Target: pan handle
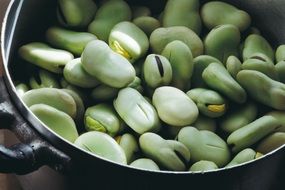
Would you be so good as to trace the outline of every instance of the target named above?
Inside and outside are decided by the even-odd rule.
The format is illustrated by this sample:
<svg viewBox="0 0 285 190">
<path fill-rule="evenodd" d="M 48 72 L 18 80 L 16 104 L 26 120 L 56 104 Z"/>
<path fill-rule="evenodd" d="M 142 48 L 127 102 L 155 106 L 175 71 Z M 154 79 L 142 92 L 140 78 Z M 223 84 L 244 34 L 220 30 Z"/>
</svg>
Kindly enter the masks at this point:
<svg viewBox="0 0 285 190">
<path fill-rule="evenodd" d="M 4 82 L 3 77 L 0 76 L 0 129 L 6 129 L 10 130 L 18 137 L 21 142 L 10 147 L 6 147 L 0 144 L 0 173 L 15 173 L 20 175 L 29 173 L 37 170 L 42 166 L 47 165 L 59 172 L 64 173 L 68 172 L 70 168 L 71 162 L 70 157 L 58 150 L 47 142 L 42 139 L 29 125 L 20 115 L 16 108 L 13 105 L 10 99 L 6 88 Z M 1 62 L 0 65 L 1 68 Z"/>
</svg>

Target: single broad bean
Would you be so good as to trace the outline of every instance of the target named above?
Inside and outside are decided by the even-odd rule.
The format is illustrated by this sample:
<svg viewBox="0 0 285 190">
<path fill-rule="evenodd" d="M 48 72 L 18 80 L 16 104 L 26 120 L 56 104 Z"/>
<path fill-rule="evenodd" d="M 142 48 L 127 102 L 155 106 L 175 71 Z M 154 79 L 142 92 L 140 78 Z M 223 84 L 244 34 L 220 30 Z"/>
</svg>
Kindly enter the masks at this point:
<svg viewBox="0 0 285 190">
<path fill-rule="evenodd" d="M 94 35 L 90 33 L 84 32 L 78 32 L 58 27 L 52 27 L 47 30 L 46 35 L 47 40 L 51 45 L 61 49 L 67 50 L 77 56 L 81 55 L 86 45 L 90 42 L 97 39 L 98 38 Z"/>
<path fill-rule="evenodd" d="M 125 87 L 134 81 L 136 75 L 134 67 L 131 64 L 126 58 L 112 51 L 108 45 L 104 41 L 96 40 L 89 43 L 86 47 L 81 57 L 82 65 L 86 72 L 87 72 L 92 76 L 97 78 L 101 82 L 112 87 L 119 88 Z"/>
<path fill-rule="evenodd" d="M 193 162 L 197 162 L 203 160 L 211 161 L 215 163 L 218 167 L 222 167 L 228 163 L 230 159 L 230 152 L 226 142 L 217 135 L 214 133 L 206 130 L 202 131 L 200 131 L 193 127 L 185 127 L 180 130 L 180 131 L 177 138 L 179 142 L 183 143 L 189 150 L 191 154 L 191 159 Z"/>
<path fill-rule="evenodd" d="M 170 84 L 170 83 L 172 79 L 172 68 L 171 64 L 168 59 L 163 56 L 154 54 L 149 54 L 151 55 L 148 55 L 144 63 L 143 68 L 143 73 L 144 79 L 147 85 L 152 88 L 154 89 L 158 87 L 163 86 Z"/>
<path fill-rule="evenodd" d="M 238 48 L 240 44 L 241 36 L 239 29 L 236 26 L 232 25 L 220 25 L 211 30 L 206 37 L 204 42 L 205 48 L 205 53 L 218 59 L 225 64 L 229 56 L 238 56 Z"/>
<path fill-rule="evenodd" d="M 93 132 L 88 132 L 81 135 L 76 139 L 75 144 L 77 146 L 82 149 L 102 158 L 121 164 L 127 164 L 126 156 L 123 149 L 122 149 L 114 139 L 107 134 L 97 131 L 91 131 Z"/>
<path fill-rule="evenodd" d="M 227 133 L 231 133 L 246 125 L 247 125 L 256 119 L 257 115 L 257 110 L 258 112 L 256 105 L 253 103 L 248 103 L 238 108 L 234 111 L 228 114 L 223 118 L 221 119 L 219 124 L 222 130 L 226 132 Z"/>
<path fill-rule="evenodd" d="M 118 23 L 124 21 L 129 21 L 131 18 L 131 10 L 129 6 L 125 1 L 121 0 L 109 0 L 111 1 L 106 1 L 98 10 L 95 17 L 94 21 L 88 26 L 88 32 L 89 32 L 95 35 L 101 40 L 107 42 L 111 31 L 114 26 Z"/>
<path fill-rule="evenodd" d="M 159 164 L 159 166 L 163 167 L 169 170 L 178 171 L 184 171 L 190 160 L 190 153 L 186 146 L 181 143 L 177 141 L 171 140 L 166 140 L 154 133 L 145 133 L 139 137 L 139 143 L 142 151 L 145 155 Z"/>
<path fill-rule="evenodd" d="M 71 117 L 65 113 L 59 110 L 48 105 L 42 104 L 35 104 L 30 107 L 30 109 L 37 118 L 42 122 L 49 128 L 57 134 L 68 141 L 72 143 L 75 141 L 78 136 L 78 134 L 75 123 Z"/>
<path fill-rule="evenodd" d="M 158 171 L 160 170 L 158 165 L 152 160 L 147 158 L 142 158 L 138 159 L 134 161 L 129 165 L 132 166 L 136 168 L 150 170 L 154 171 Z"/>
<path fill-rule="evenodd" d="M 276 48 L 275 57 L 277 62 L 285 61 L 285 45 L 281 45 L 279 46 L 278 46 L 277 50 Z"/>
<path fill-rule="evenodd" d="M 77 58 L 67 63 L 64 69 L 63 73 L 65 80 L 71 84 L 84 88 L 92 88 L 97 86 L 98 84 L 99 86 L 99 81 L 94 77 L 87 73 L 84 69 L 80 58 Z"/>
<path fill-rule="evenodd" d="M 233 78 L 235 79 L 238 72 L 242 70 L 242 64 L 240 60 L 235 56 L 229 56 L 226 62 L 226 68 Z"/>
<path fill-rule="evenodd" d="M 77 113 L 75 100 L 72 97 L 72 96 L 62 90 L 53 88 L 42 88 L 40 89 L 34 89 L 29 91 L 25 93 L 22 97 L 23 102 L 29 107 L 36 104 L 45 104 L 55 108 L 66 113 L 73 118 L 75 118 Z"/>
<path fill-rule="evenodd" d="M 74 59 L 74 56 L 70 53 L 64 50 L 55 49 L 43 43 L 37 42 L 33 42 L 20 47 L 19 51 L 19 55 L 26 61 L 36 65 L 41 68 L 45 69 L 54 73 L 62 73 L 65 66 L 68 62 Z"/>
<path fill-rule="evenodd" d="M 247 97 L 246 91 L 241 87 L 239 83 L 238 84 L 229 73 L 224 66 L 218 63 L 212 63 L 203 71 L 202 76 L 207 85 L 213 89 L 216 90 L 226 96 L 230 99 L 238 103 L 243 103 L 246 101 Z"/>
<path fill-rule="evenodd" d="M 158 28 L 162 26 L 161 25 L 160 21 L 153 17 L 149 16 L 140 16 L 142 17 L 138 17 L 133 20 L 133 23 L 137 26 L 148 36 L 150 36 L 153 31 Z"/>
<path fill-rule="evenodd" d="M 154 31 L 153 32 L 150 37 L 150 44 L 152 49 L 154 53 L 160 54 L 166 46 L 168 44 L 173 41 L 178 40 L 183 42 L 188 46 L 191 51 L 193 55 L 193 57 L 196 57 L 202 54 L 204 50 L 204 46 L 202 41 L 196 33 L 190 29 L 184 26 L 172 26 L 174 27 L 163 28 L 159 28 Z"/>
<path fill-rule="evenodd" d="M 244 43 L 244 48 L 242 52 L 243 60 L 244 61 L 245 61 L 251 57 L 252 57 L 253 54 L 260 53 L 265 55 L 272 61 L 274 61 L 275 58 L 273 49 L 272 48 L 268 41 L 263 37 L 260 35 L 254 34 L 250 34 L 246 39 Z"/>
<path fill-rule="evenodd" d="M 212 132 L 216 132 L 217 127 L 217 123 L 216 123 L 215 119 L 211 118 L 201 115 L 199 115 L 199 116 L 195 122 L 194 124 L 193 122 L 193 126 L 200 131 L 203 130 L 207 130 Z"/>
<path fill-rule="evenodd" d="M 281 61 L 279 62 L 275 65 L 275 69 L 277 73 L 278 77 L 280 81 L 280 82 L 285 83 L 285 61 Z"/>
<path fill-rule="evenodd" d="M 135 160 L 136 156 L 136 155 L 139 151 L 139 145 L 136 139 L 132 134 L 128 133 L 127 133 L 117 137 L 116 138 L 117 143 L 121 146 L 124 151 L 126 156 L 127 162 L 129 164 Z"/>
<path fill-rule="evenodd" d="M 224 64 L 217 59 L 211 56 L 207 55 L 201 55 L 193 59 L 194 65 L 193 74 L 191 80 L 191 86 L 193 86 L 195 88 L 202 88 L 207 86 L 207 85 L 204 81 L 202 77 L 202 74 L 205 68 L 207 68 L 209 64 L 216 62 L 214 63 L 218 63 L 222 65 Z"/>
<path fill-rule="evenodd" d="M 189 171 L 196 172 L 200 172 L 212 170 L 218 169 L 218 167 L 215 163 L 211 161 L 210 161 L 203 160 L 199 161 L 195 163 L 190 167 Z"/>
<path fill-rule="evenodd" d="M 211 29 L 224 24 L 231 24 L 239 28 L 240 31 L 244 31 L 249 27 L 251 23 L 251 19 L 250 15 L 246 12 L 242 10 L 240 10 L 236 7 L 230 4 L 224 2 L 219 1 L 215 1 L 204 4 L 201 11 L 201 16 L 203 20 L 204 23 L 208 29 Z"/>
<path fill-rule="evenodd" d="M 240 152 L 234 157 L 232 161 L 225 166 L 226 167 L 230 167 L 238 165 L 243 163 L 248 162 L 252 160 L 256 159 L 256 157 L 257 153 L 252 149 L 250 148 L 246 148 L 248 149 L 245 149 Z"/>
<path fill-rule="evenodd" d="M 252 56 L 242 63 L 242 70 L 254 70 L 259 71 L 263 73 L 274 80 L 278 80 L 278 74 L 275 67 L 274 63 L 272 62 L 270 58 L 269 59 L 266 55 L 259 53 L 254 53 L 256 54 L 252 54 Z"/>
<path fill-rule="evenodd" d="M 278 110 L 285 110 L 285 84 L 281 83 L 277 81 L 273 80 L 264 74 L 258 71 L 250 70 L 243 70 L 239 72 L 237 76 L 237 80 L 252 98 L 261 103 L 270 107 L 274 108 Z"/>
<path fill-rule="evenodd" d="M 132 63 L 141 58 L 147 53 L 149 46 L 149 41 L 147 36 L 139 27 L 132 23 L 127 21 L 126 21 L 118 23 L 114 26 L 110 33 L 109 40 L 109 45 L 111 49 L 118 53 L 126 58 Z"/>
<path fill-rule="evenodd" d="M 30 86 L 32 89 L 45 88 L 59 88 L 59 84 L 56 78 L 56 76 L 49 72 L 45 70 L 39 70 L 38 72 L 34 74 L 35 75 L 31 77 L 29 82 Z"/>
<path fill-rule="evenodd" d="M 84 119 L 85 129 L 88 131 L 98 131 L 106 133 L 113 137 L 114 136 L 119 132 L 122 127 L 123 123 L 111 105 L 101 103 L 91 107 L 87 108 L 86 113 L 85 111 Z"/>
<path fill-rule="evenodd" d="M 195 103 L 182 91 L 176 88 L 168 86 L 164 86 L 164 87 L 157 88 L 154 93 L 152 99 L 153 104 L 155 107 L 161 120 L 170 125 L 179 127 L 180 126 L 186 126 L 191 124 L 195 122 L 198 116 L 199 111 Z"/>
<path fill-rule="evenodd" d="M 58 3 L 57 16 L 59 21 L 63 26 L 72 27 L 82 28 L 85 27 L 91 22 L 95 15 L 97 8 L 97 7 L 93 0 L 79 0 L 81 1 L 75 0 L 59 0 Z"/>
<path fill-rule="evenodd" d="M 227 144 L 231 147 L 233 152 L 238 152 L 246 148 L 250 147 L 265 137 L 279 128 L 280 128 L 280 123 L 277 119 L 272 116 L 268 115 L 265 115 L 250 123 L 236 130 L 232 133 L 230 135 L 227 139 Z"/>
<path fill-rule="evenodd" d="M 26 84 L 22 83 L 18 84 L 15 86 L 18 96 L 21 97 L 28 91 L 30 90 L 28 86 Z"/>
<path fill-rule="evenodd" d="M 181 41 L 176 40 L 176 41 L 171 42 L 168 44 L 166 46 L 162 52 L 162 55 L 166 57 L 169 61 L 171 65 L 173 73 L 171 85 L 182 90 L 184 90 L 189 89 L 190 85 L 190 81 L 193 73 L 193 69 L 194 65 L 193 60 L 193 56 L 191 51 L 187 45 Z"/>
<path fill-rule="evenodd" d="M 131 128 L 136 132 L 140 134 L 142 134 L 149 131 L 155 131 L 159 130 L 160 126 L 160 122 L 156 111 L 154 107 L 136 90 L 128 87 L 123 89 L 119 91 L 117 98 L 114 101 L 114 107 L 117 112 L 127 125 Z"/>
<path fill-rule="evenodd" d="M 165 27 L 180 26 L 184 26 L 189 28 L 195 32 L 199 35 L 201 31 L 202 25 L 201 16 L 200 18 L 199 9 L 200 4 L 199 0 L 170 0 L 168 1 L 167 1 L 163 16 L 163 26 Z"/>
<path fill-rule="evenodd" d="M 213 118 L 222 117 L 220 116 L 224 115 L 227 109 L 227 104 L 225 99 L 218 93 L 212 90 L 203 88 L 195 88 L 187 92 L 187 94 L 196 104 L 200 112 L 206 116 Z"/>
<path fill-rule="evenodd" d="M 285 144 L 285 132 L 276 132 L 268 136 L 259 143 L 256 149 L 259 152 L 263 154 L 266 154 L 280 147 Z"/>
</svg>

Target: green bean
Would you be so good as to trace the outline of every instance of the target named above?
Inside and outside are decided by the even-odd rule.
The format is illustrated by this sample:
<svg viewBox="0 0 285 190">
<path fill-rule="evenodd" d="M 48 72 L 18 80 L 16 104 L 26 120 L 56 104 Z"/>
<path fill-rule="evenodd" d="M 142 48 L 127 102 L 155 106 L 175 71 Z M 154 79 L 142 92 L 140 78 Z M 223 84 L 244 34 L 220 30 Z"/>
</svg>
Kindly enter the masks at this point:
<svg viewBox="0 0 285 190">
<path fill-rule="evenodd" d="M 121 135 L 123 136 L 116 137 L 116 139 L 118 143 L 122 148 L 124 151 L 126 156 L 127 162 L 129 165 L 135 159 L 136 155 L 139 151 L 139 147 L 138 143 L 136 139 L 132 134 L 127 133 L 125 134 Z"/>
</svg>

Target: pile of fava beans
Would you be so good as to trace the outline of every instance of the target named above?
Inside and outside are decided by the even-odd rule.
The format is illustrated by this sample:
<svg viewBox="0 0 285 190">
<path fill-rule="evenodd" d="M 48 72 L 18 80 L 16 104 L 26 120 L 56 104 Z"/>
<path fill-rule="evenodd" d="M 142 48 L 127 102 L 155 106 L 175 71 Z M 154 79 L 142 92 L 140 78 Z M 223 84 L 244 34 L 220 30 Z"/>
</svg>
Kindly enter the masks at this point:
<svg viewBox="0 0 285 190">
<path fill-rule="evenodd" d="M 19 55 L 23 63 L 33 67 L 38 72 L 31 72 L 29 82 L 17 81 L 16 86 L 18 94 L 33 113 L 48 127 L 60 136 L 76 146 L 105 159 L 121 164 L 149 170 L 186 171 L 204 171 L 233 166 L 259 158 L 285 144 L 285 45 L 274 48 L 253 25 L 249 14 L 228 3 L 216 1 L 200 4 L 199 0 L 168 0 L 161 14 L 156 15 L 152 13 L 149 7 L 128 5 L 124 0 L 109 0 L 97 3 L 92 0 L 58 0 L 56 25 L 49 27 L 45 34 L 45 41 L 28 43 L 19 48 Z"/>
</svg>

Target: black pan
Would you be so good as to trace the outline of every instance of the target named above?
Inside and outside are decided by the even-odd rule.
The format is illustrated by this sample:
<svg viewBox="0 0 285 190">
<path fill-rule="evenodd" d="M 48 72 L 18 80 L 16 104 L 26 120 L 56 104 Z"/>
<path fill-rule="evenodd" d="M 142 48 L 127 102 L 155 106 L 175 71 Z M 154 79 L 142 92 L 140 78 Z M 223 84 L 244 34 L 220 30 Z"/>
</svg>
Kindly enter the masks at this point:
<svg viewBox="0 0 285 190">
<path fill-rule="evenodd" d="M 25 174 L 37 170 L 43 165 L 47 165 L 59 172 L 64 174 L 68 179 L 69 189 L 86 189 L 92 185 L 94 189 L 180 189 L 184 188 L 193 189 L 261 190 L 284 190 L 285 170 L 285 145 L 260 159 L 253 161 L 228 169 L 221 169 L 211 172 L 200 173 L 180 172 L 154 172 L 137 169 L 117 164 L 95 156 L 77 148 L 57 135 L 42 124 L 26 107 L 16 93 L 13 81 L 18 80 L 25 80 L 29 74 L 27 69 L 17 55 L 17 51 L 20 46 L 31 41 L 42 41 L 44 31 L 55 21 L 56 0 L 15 0 L 10 3 L 3 25 L 1 46 L 3 57 L 3 73 L 0 73 L 0 128 L 12 130 L 22 142 L 9 148 L 0 145 L 0 172 L 21 174 Z M 256 26 L 264 31 L 264 35 L 276 46 L 285 42 L 285 0 L 227 0 L 231 3 L 249 12 L 252 16 Z M 163 7 L 166 0 L 145 1 L 134 0 L 129 3 L 151 6 L 154 12 L 159 12 Z"/>
</svg>

